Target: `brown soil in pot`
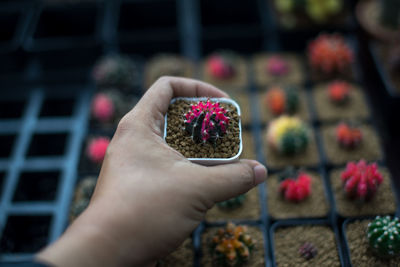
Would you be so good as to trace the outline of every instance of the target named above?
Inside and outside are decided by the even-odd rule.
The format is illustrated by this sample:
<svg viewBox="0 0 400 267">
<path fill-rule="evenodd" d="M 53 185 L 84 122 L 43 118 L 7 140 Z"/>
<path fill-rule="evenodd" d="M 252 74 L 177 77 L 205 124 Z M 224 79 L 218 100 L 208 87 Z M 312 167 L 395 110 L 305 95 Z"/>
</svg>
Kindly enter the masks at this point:
<svg viewBox="0 0 400 267">
<path fill-rule="evenodd" d="M 235 92 L 230 94 L 231 98 L 237 102 L 240 107 L 241 111 L 242 126 L 251 124 L 251 108 L 250 99 L 249 95 L 244 93 L 239 93 Z"/>
<path fill-rule="evenodd" d="M 299 89 L 299 103 L 298 110 L 293 114 L 291 115 L 298 117 L 304 121 L 308 121 L 310 118 L 306 96 L 305 92 L 303 90 Z M 262 123 L 266 123 L 280 116 L 281 115 L 277 115 L 273 114 L 265 103 L 266 92 L 258 95 L 260 110 L 260 116 Z"/>
<path fill-rule="evenodd" d="M 258 188 L 256 187 L 248 192 L 244 201 L 242 205 L 236 208 L 232 209 L 227 209 L 218 207 L 218 205 L 214 205 L 214 207 L 207 212 L 206 216 L 206 220 L 210 222 L 228 220 L 243 220 L 247 219 L 251 220 L 252 219 L 256 220 L 256 219 L 260 218 L 260 208 L 258 192 Z"/>
<path fill-rule="evenodd" d="M 336 125 L 332 126 L 323 126 L 321 130 L 323 141 L 323 146 L 327 160 L 331 163 L 336 165 L 348 163 L 346 162 L 351 161 L 357 161 L 361 159 L 364 159 L 368 161 L 374 161 L 379 160 L 382 158 L 380 142 L 378 137 L 374 129 L 367 125 L 361 125 L 360 128 L 362 130 L 363 138 L 361 144 L 357 147 L 353 149 L 348 149 L 341 147 L 338 143 L 336 139 Z"/>
<path fill-rule="evenodd" d="M 312 172 L 307 172 L 312 179 L 312 193 L 308 198 L 298 203 L 295 203 L 285 200 L 279 191 L 279 178 L 276 174 L 268 177 L 266 185 L 268 210 L 269 214 L 275 219 L 304 218 L 322 217 L 328 214 L 328 205 L 325 194 L 323 181 L 319 174 Z"/>
<path fill-rule="evenodd" d="M 376 256 L 374 254 L 369 248 L 368 240 L 366 236 L 367 227 L 370 220 L 364 220 L 362 221 L 356 221 L 348 224 L 346 230 L 346 238 L 350 253 L 350 258 L 351 262 L 354 267 L 379 267 L 383 266 L 392 267 L 400 267 L 400 258 L 396 257 L 391 259 L 383 259 Z"/>
<path fill-rule="evenodd" d="M 244 130 L 244 132 L 242 129 L 242 138 L 243 146 L 242 153 L 240 157 L 240 158 L 245 159 L 256 159 L 256 154 L 254 144 L 254 138 L 252 132 Z"/>
<path fill-rule="evenodd" d="M 328 226 L 295 226 L 278 228 L 274 234 L 274 239 L 275 245 L 274 249 L 276 264 L 278 266 L 283 266 L 287 267 L 292 266 L 340 266 L 340 261 L 337 249 L 334 232 Z M 309 242 L 313 244 L 318 251 L 317 255 L 313 259 L 307 260 L 305 258 L 301 257 L 298 250 L 305 242 Z"/>
<path fill-rule="evenodd" d="M 350 82 L 355 80 L 355 74 L 353 69 L 355 67 L 351 65 L 347 67 L 341 72 L 337 72 L 326 74 L 328 73 L 324 73 L 319 70 L 314 68 L 309 65 L 309 67 L 310 79 L 314 82 L 326 82 L 338 79 L 348 81 Z"/>
<path fill-rule="evenodd" d="M 172 253 L 161 260 L 158 261 L 157 266 L 158 267 L 176 266 L 189 267 L 193 266 L 194 260 L 194 251 L 191 239 L 188 239 L 183 242 L 184 243 L 173 252 Z"/>
<path fill-rule="evenodd" d="M 336 204 L 336 208 L 338 213 L 342 216 L 348 217 L 352 216 L 373 215 L 378 215 L 394 213 L 396 208 L 395 198 L 392 191 L 391 178 L 389 173 L 387 169 L 380 167 L 379 172 L 383 174 L 384 179 L 377 192 L 375 196 L 369 201 L 364 203 L 360 203 L 356 201 L 351 200 L 346 197 L 343 188 L 341 178 L 341 174 L 345 169 L 337 169 L 332 171 L 330 175 L 331 187 L 333 191 Z"/>
<path fill-rule="evenodd" d="M 273 84 L 300 85 L 305 81 L 304 67 L 303 66 L 301 57 L 297 55 L 288 53 L 282 54 L 263 54 L 255 55 L 253 59 L 253 65 L 255 78 L 257 85 L 261 86 L 265 86 Z M 276 55 L 280 56 L 288 62 L 289 67 L 289 71 L 286 75 L 280 76 L 271 75 L 266 69 L 268 59 L 272 56 L 276 56 Z"/>
<path fill-rule="evenodd" d="M 240 145 L 239 119 L 236 109 L 233 105 L 222 103 L 220 104 L 228 111 L 227 115 L 230 119 L 226 134 L 217 141 L 215 147 L 210 143 L 195 143 L 184 129 L 184 114 L 189 110 L 191 103 L 195 103 L 193 100 L 192 102 L 185 100 L 178 100 L 169 106 L 167 117 L 167 135 L 165 139 L 169 146 L 170 146 L 179 152 L 187 158 L 231 158 L 238 154 Z"/>
<path fill-rule="evenodd" d="M 285 155 L 281 154 L 272 148 L 268 143 L 266 139 L 266 131 L 263 132 L 264 152 L 266 156 L 267 167 L 277 169 L 286 168 L 284 167 L 291 166 L 300 167 L 305 166 L 309 167 L 318 165 L 319 161 L 319 155 L 315 139 L 315 135 L 311 134 L 310 141 L 306 149 L 298 154 L 292 155 Z"/>
<path fill-rule="evenodd" d="M 319 120 L 326 121 L 335 121 L 347 119 L 367 119 L 370 115 L 367 105 L 365 101 L 365 97 L 361 89 L 357 86 L 351 86 L 350 93 L 350 97 L 348 102 L 340 105 L 333 103 L 329 98 L 327 91 L 327 85 L 323 84 L 315 87 L 312 92 L 314 100 L 317 116 Z"/>
<path fill-rule="evenodd" d="M 262 232 L 259 228 L 252 226 L 248 226 L 248 232 L 250 235 L 256 242 L 255 246 L 252 251 L 249 261 L 241 266 L 252 267 L 265 267 L 264 252 L 264 240 Z M 204 231 L 202 238 L 202 255 L 201 262 L 200 266 L 208 267 L 215 266 L 219 265 L 213 264 L 212 255 L 210 249 L 210 245 L 212 237 L 214 236 L 218 229 L 219 228 L 209 228 Z"/>
<path fill-rule="evenodd" d="M 245 90 L 248 84 L 248 74 L 247 63 L 245 59 L 239 56 L 238 55 L 235 63 L 236 71 L 235 76 L 229 79 L 219 79 L 215 78 L 208 73 L 206 69 L 206 59 L 201 65 L 201 73 L 200 75 L 201 79 L 225 91 L 229 92 L 236 91 L 236 92 Z"/>
<path fill-rule="evenodd" d="M 145 82 L 144 86 L 146 91 L 159 77 L 164 76 L 174 76 L 185 77 L 190 78 L 195 77 L 195 67 L 193 63 L 183 57 L 177 55 L 171 54 L 161 54 L 155 56 L 146 63 L 144 76 Z"/>
</svg>

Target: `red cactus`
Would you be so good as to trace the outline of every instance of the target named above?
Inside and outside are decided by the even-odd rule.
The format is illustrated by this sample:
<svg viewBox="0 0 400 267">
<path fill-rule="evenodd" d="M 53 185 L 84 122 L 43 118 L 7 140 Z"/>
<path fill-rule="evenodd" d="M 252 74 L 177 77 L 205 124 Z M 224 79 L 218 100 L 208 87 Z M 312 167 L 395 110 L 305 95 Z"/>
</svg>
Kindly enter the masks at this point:
<svg viewBox="0 0 400 267">
<path fill-rule="evenodd" d="M 105 122 L 110 121 L 114 114 L 114 104 L 110 97 L 103 93 L 98 93 L 94 98 L 92 102 L 92 114 L 95 119 L 101 122 Z"/>
<path fill-rule="evenodd" d="M 280 56 L 276 55 L 272 56 L 268 59 L 266 67 L 267 72 L 273 75 L 277 76 L 281 76 L 286 75 L 289 71 L 290 70 L 287 61 Z"/>
<path fill-rule="evenodd" d="M 365 160 L 360 160 L 358 163 L 354 162 L 349 162 L 346 167 L 346 170 L 341 173 L 341 178 L 346 196 L 351 199 L 357 199 L 362 201 L 366 200 L 370 200 L 374 196 L 378 189 L 379 185 L 383 182 L 383 178 L 382 174 L 378 171 L 378 167 L 376 163 L 367 164 Z"/>
<path fill-rule="evenodd" d="M 274 88 L 269 89 L 265 97 L 265 105 L 269 107 L 273 114 L 278 115 L 282 114 L 285 110 L 286 104 L 286 95 L 284 91 L 279 87 L 272 87 Z"/>
<path fill-rule="evenodd" d="M 232 61 L 229 57 L 229 56 L 222 53 L 220 54 L 215 54 L 210 57 L 207 61 L 207 62 L 206 66 L 209 73 L 214 77 L 220 79 L 227 79 L 232 78 L 235 74 L 235 69 Z"/>
<path fill-rule="evenodd" d="M 279 190 L 286 200 L 293 202 L 300 202 L 306 198 L 311 194 L 311 184 L 312 180 L 311 180 L 310 176 L 305 173 L 299 173 L 297 177 L 298 178 L 287 178 L 283 180 L 280 184 Z"/>
<path fill-rule="evenodd" d="M 357 128 L 358 127 L 353 127 L 346 123 L 341 122 L 336 128 L 336 138 L 339 144 L 343 147 L 348 149 L 352 149 L 358 146 L 362 141 L 363 136 L 362 133 L 361 129 Z"/>
<path fill-rule="evenodd" d="M 215 144 L 216 140 L 221 137 L 226 133 L 229 120 L 227 116 L 227 112 L 224 108 L 220 106 L 219 102 L 212 103 L 209 99 L 205 102 L 199 101 L 197 104 L 191 105 L 190 111 L 185 114 L 185 127 L 186 131 L 190 133 L 194 141 L 199 142 L 204 142 L 208 141 Z"/>
<path fill-rule="evenodd" d="M 321 34 L 314 40 L 309 44 L 308 49 L 309 59 L 310 63 L 313 68 L 322 72 L 326 74 L 341 73 L 345 72 L 346 68 L 352 63 L 353 59 L 353 52 L 350 48 L 345 42 L 344 38 L 338 34 Z"/>
<path fill-rule="evenodd" d="M 327 89 L 329 97 L 329 98 L 333 103 L 337 104 L 341 104 L 345 102 L 349 99 L 350 89 L 350 84 L 344 81 L 334 81 L 328 85 Z"/>
<path fill-rule="evenodd" d="M 97 137 L 99 138 L 94 138 L 89 142 L 87 150 L 87 155 L 89 159 L 93 162 L 98 164 L 102 163 L 103 160 L 105 156 L 107 148 L 111 140 L 107 137 Z"/>
</svg>

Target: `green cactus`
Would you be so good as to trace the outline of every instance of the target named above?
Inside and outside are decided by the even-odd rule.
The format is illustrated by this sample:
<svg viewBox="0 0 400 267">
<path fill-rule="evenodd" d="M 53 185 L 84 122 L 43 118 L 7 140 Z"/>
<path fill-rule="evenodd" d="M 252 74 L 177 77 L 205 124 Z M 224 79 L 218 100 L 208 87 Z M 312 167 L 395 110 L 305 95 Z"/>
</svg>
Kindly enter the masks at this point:
<svg viewBox="0 0 400 267">
<path fill-rule="evenodd" d="M 307 131 L 305 128 L 301 128 L 291 131 L 287 131 L 282 137 L 281 142 L 279 146 L 281 153 L 288 155 L 291 155 L 296 154 L 304 150 L 307 146 L 309 142 L 309 139 Z"/>
<path fill-rule="evenodd" d="M 395 217 L 393 219 L 389 216 L 381 217 L 377 216 L 375 220 L 368 224 L 367 236 L 370 246 L 375 253 L 379 256 L 385 258 L 400 255 L 400 225 L 399 218 Z"/>
<path fill-rule="evenodd" d="M 381 18 L 380 18 L 383 25 L 390 28 L 397 29 L 400 25 L 400 1 L 398 0 L 381 0 Z"/>
<path fill-rule="evenodd" d="M 286 98 L 286 110 L 289 114 L 293 114 L 298 110 L 299 104 L 299 98 L 298 89 L 291 87 L 287 87 L 285 88 Z"/>
<path fill-rule="evenodd" d="M 229 199 L 228 200 L 217 203 L 217 206 L 222 209 L 234 209 L 242 205 L 244 202 L 246 198 L 246 195 L 244 194 L 233 198 Z"/>
</svg>

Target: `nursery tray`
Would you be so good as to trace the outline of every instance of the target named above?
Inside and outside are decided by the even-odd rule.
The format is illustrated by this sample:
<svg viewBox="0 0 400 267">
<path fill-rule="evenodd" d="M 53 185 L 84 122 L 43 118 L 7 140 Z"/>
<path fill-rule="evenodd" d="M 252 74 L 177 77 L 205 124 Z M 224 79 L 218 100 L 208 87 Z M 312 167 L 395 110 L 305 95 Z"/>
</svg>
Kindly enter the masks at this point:
<svg viewBox="0 0 400 267">
<path fill-rule="evenodd" d="M 243 149 L 242 138 L 242 132 L 241 117 L 240 119 L 241 113 L 240 108 L 238 104 L 234 100 L 226 98 L 209 98 L 205 97 L 195 98 L 182 97 L 178 97 L 171 100 L 170 104 L 174 104 L 177 100 L 198 101 L 206 101 L 209 99 L 212 101 L 217 101 L 221 103 L 231 104 L 236 108 L 239 119 L 239 125 L 238 123 L 239 131 L 239 138 L 240 140 L 238 153 L 234 156 L 230 158 L 187 158 L 189 161 L 203 165 L 209 166 L 214 165 L 230 163 L 238 161 Z M 164 141 L 167 136 L 167 124 L 168 112 L 165 116 L 164 129 Z"/>
</svg>

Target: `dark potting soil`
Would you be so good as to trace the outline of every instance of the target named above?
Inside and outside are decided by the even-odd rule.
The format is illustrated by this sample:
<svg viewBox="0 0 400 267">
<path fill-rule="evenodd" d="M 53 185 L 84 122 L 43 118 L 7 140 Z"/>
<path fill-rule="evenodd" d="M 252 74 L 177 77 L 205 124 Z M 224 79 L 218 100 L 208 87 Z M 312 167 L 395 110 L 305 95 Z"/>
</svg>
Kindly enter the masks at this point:
<svg viewBox="0 0 400 267">
<path fill-rule="evenodd" d="M 267 193 L 267 197 L 268 211 L 271 216 L 276 219 L 303 218 L 309 218 L 322 217 L 327 215 L 329 208 L 326 198 L 322 177 L 318 173 L 312 172 L 307 172 L 312 179 L 312 192 L 310 196 L 304 200 L 298 203 L 296 203 L 285 200 L 279 191 L 279 184 L 280 184 L 278 175 L 272 175 L 268 177 L 266 185 Z"/>
<path fill-rule="evenodd" d="M 276 264 L 278 266 L 283 266 L 287 267 L 292 266 L 340 266 L 340 261 L 336 245 L 334 232 L 328 227 L 324 226 L 295 226 L 291 227 L 285 227 L 277 229 L 274 235 L 274 239 L 275 245 L 274 249 Z M 306 242 L 312 243 L 318 251 L 317 255 L 313 259 L 307 260 L 300 255 L 299 248 Z"/>
<path fill-rule="evenodd" d="M 309 64 L 309 69 L 310 77 L 313 82 L 324 82 L 331 81 L 337 79 L 343 80 L 351 82 L 355 80 L 355 75 L 353 70 L 353 66 L 349 66 L 345 68 L 342 72 L 338 72 L 330 73 L 331 74 L 324 73 L 317 69 L 312 68 Z"/>
<path fill-rule="evenodd" d="M 255 246 L 252 251 L 250 258 L 248 262 L 242 265 L 248 267 L 261 267 L 265 266 L 264 255 L 264 242 L 263 235 L 260 229 L 256 227 L 248 226 L 248 233 L 256 242 Z M 217 232 L 218 228 L 209 228 L 205 230 L 202 236 L 202 251 L 201 266 L 208 267 L 215 266 L 213 267 L 220 266 L 213 263 L 212 254 L 210 250 L 210 246 L 212 238 Z"/>
<path fill-rule="evenodd" d="M 353 149 L 346 149 L 339 145 L 336 138 L 336 125 L 330 126 L 323 126 L 321 130 L 323 141 L 323 146 L 327 160 L 331 163 L 337 165 L 346 163 L 349 161 L 357 161 L 361 159 L 364 159 L 368 161 L 376 161 L 382 159 L 382 154 L 381 150 L 380 141 L 375 131 L 371 126 L 363 124 L 359 127 L 361 130 L 363 135 L 363 139 L 359 146 Z"/>
<path fill-rule="evenodd" d="M 301 85 L 304 82 L 305 78 L 304 68 L 302 63 L 302 59 L 298 56 L 294 54 L 286 53 L 281 54 L 263 54 L 255 55 L 253 59 L 253 67 L 256 83 L 263 91 L 265 86 L 269 86 L 273 84 Z M 277 55 L 281 57 L 286 60 L 289 66 L 289 72 L 285 75 L 280 76 L 272 75 L 267 71 L 267 62 L 270 57 Z"/>
<path fill-rule="evenodd" d="M 228 92 L 236 91 L 236 92 L 240 91 L 244 91 L 248 83 L 248 76 L 247 69 L 248 67 L 245 59 L 238 55 L 234 64 L 236 70 L 236 74 L 232 77 L 228 79 L 219 79 L 212 76 L 207 72 L 206 66 L 206 61 L 201 64 L 201 72 L 200 76 L 202 80 Z"/>
<path fill-rule="evenodd" d="M 231 98 L 237 102 L 240 107 L 241 113 L 242 126 L 243 125 L 250 125 L 251 123 L 251 109 L 250 100 L 248 95 L 244 93 L 243 93 L 234 92 L 230 93 Z"/>
<path fill-rule="evenodd" d="M 242 205 L 233 209 L 221 208 L 217 205 L 213 205 L 215 206 L 207 212 L 206 216 L 206 220 L 211 222 L 215 221 L 230 220 L 239 220 L 237 219 L 243 220 L 247 219 L 251 220 L 251 219 L 255 220 L 260 218 L 261 209 L 260 206 L 258 192 L 258 188 L 256 187 L 245 194 L 246 197 Z"/>
<path fill-rule="evenodd" d="M 351 262 L 354 267 L 378 267 L 382 266 L 393 267 L 400 267 L 400 257 L 397 257 L 389 259 L 382 259 L 377 256 L 370 250 L 366 233 L 369 221 L 371 220 L 364 220 L 362 221 L 356 221 L 348 224 L 346 230 L 346 237 L 350 254 L 350 258 Z"/>
<path fill-rule="evenodd" d="M 332 102 L 329 98 L 327 91 L 327 84 L 322 84 L 315 87 L 312 92 L 316 109 L 316 112 L 319 120 L 326 121 L 351 120 L 364 120 L 368 118 L 370 114 L 366 103 L 364 94 L 358 86 L 351 86 L 349 98 L 347 102 L 339 105 Z"/>
<path fill-rule="evenodd" d="M 351 216 L 374 215 L 380 215 L 393 213 L 396 211 L 396 207 L 395 198 L 392 191 L 391 187 L 390 175 L 387 169 L 380 167 L 379 170 L 382 174 L 384 178 L 383 182 L 378 189 L 377 193 L 372 199 L 367 202 L 362 203 L 348 199 L 344 193 L 341 178 L 340 176 L 344 169 L 337 169 L 332 171 L 330 175 L 331 184 L 335 199 L 337 212 L 341 215 L 347 217 Z"/>
<path fill-rule="evenodd" d="M 312 133 L 307 148 L 303 151 L 297 154 L 291 155 L 285 155 L 281 154 L 269 145 L 266 139 L 266 131 L 264 131 L 263 136 L 264 145 L 264 149 L 266 157 L 267 166 L 271 168 L 278 169 L 288 166 L 302 167 L 303 166 L 314 166 L 318 165 L 319 161 L 319 155 L 314 135 Z"/>
<path fill-rule="evenodd" d="M 194 251 L 191 238 L 184 241 L 182 245 L 178 247 L 175 251 L 158 262 L 157 267 L 178 266 L 186 267 L 190 267 L 193 266 L 194 256 Z"/>
<path fill-rule="evenodd" d="M 222 103 L 221 104 L 227 111 L 227 115 L 230 119 L 226 134 L 217 141 L 215 146 L 209 142 L 203 143 L 196 143 L 192 140 L 190 135 L 185 131 L 184 120 L 184 115 L 189 110 L 190 106 L 195 101 L 178 100 L 169 106 L 167 117 L 167 135 L 165 139 L 169 146 L 170 146 L 179 152 L 187 158 L 230 158 L 235 156 L 239 151 L 240 142 L 239 121 L 239 117 L 236 109 L 233 105 Z"/>
<path fill-rule="evenodd" d="M 298 117 L 304 121 L 308 121 L 310 118 L 307 101 L 306 99 L 305 92 L 301 89 L 299 89 L 299 105 L 297 110 L 294 114 L 290 114 Z M 266 123 L 280 116 L 281 115 L 276 115 L 271 112 L 269 108 L 265 102 L 266 94 L 267 90 L 266 92 L 258 95 L 260 110 L 261 113 L 260 116 L 262 122 Z"/>
<path fill-rule="evenodd" d="M 242 153 L 240 157 L 240 158 L 245 159 L 252 159 L 256 160 L 256 154 L 254 145 L 254 141 L 253 137 L 252 132 L 244 130 L 243 132 L 242 130 L 242 138 L 243 146 Z"/>
</svg>

